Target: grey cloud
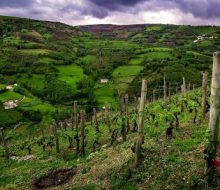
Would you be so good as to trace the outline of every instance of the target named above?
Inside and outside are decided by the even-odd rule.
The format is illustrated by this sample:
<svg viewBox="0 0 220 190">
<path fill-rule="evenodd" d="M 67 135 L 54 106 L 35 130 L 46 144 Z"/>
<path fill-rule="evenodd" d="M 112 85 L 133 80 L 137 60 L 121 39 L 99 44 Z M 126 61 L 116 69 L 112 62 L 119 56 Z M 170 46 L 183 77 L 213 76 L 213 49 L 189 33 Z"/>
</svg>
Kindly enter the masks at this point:
<svg viewBox="0 0 220 190">
<path fill-rule="evenodd" d="M 105 14 L 103 14 L 103 17 L 108 15 L 107 13 L 111 11 L 124 11 L 134 13 L 132 14 L 137 13 L 141 10 L 150 10 L 152 11 L 178 9 L 185 13 L 190 13 L 194 15 L 195 17 L 206 18 L 219 18 L 220 20 L 220 0 L 144 0 L 92 0 L 88 0 L 91 2 L 96 5 L 96 9 L 103 9 L 105 10 Z M 95 16 L 100 17 L 100 16 L 97 11 L 98 10 L 92 10 L 89 12 Z"/>
<path fill-rule="evenodd" d="M 143 0 L 90 0 L 91 2 L 100 7 L 103 7 L 107 9 L 113 10 L 117 10 L 124 6 L 128 7 L 129 6 L 133 6 L 139 3 L 145 1 Z"/>
<path fill-rule="evenodd" d="M 67 13 L 72 14 L 73 11 L 78 12 L 79 15 L 83 16 L 88 15 L 93 16 L 97 18 L 106 18 L 104 17 L 108 16 L 109 12 L 106 8 L 101 8 L 93 4 L 90 4 L 90 2 L 86 2 L 88 3 L 83 6 L 80 6 L 72 4 L 65 5 L 59 8 L 59 11 Z"/>
<path fill-rule="evenodd" d="M 109 16 L 113 16 L 115 12 L 120 13 L 128 13 L 135 16 L 137 13 L 151 11 L 157 12 L 162 10 L 169 11 L 174 9 L 186 14 L 189 13 L 193 15 L 196 18 L 212 21 L 220 20 L 220 0 L 80 0 L 80 3 L 78 3 L 74 0 L 62 0 L 64 1 L 48 0 L 40 1 L 40 3 L 36 0 L 0 0 L 0 8 L 1 10 L 10 8 L 10 12 L 6 13 L 8 14 L 12 13 L 14 15 L 13 9 L 20 14 L 33 18 L 45 18 L 47 15 L 52 17 L 53 19 L 57 14 L 61 20 L 63 14 L 66 17 L 71 19 L 76 16 L 78 18 L 85 19 L 85 16 L 90 16 L 94 18 L 101 19 Z M 19 13 L 18 9 L 21 10 Z M 118 18 L 119 20 L 122 18 Z M 126 23 L 126 19 L 124 22 Z"/>
<path fill-rule="evenodd" d="M 144 6 L 142 6 L 142 9 L 146 10 L 150 10 L 152 11 L 157 10 L 155 11 L 162 10 L 167 10 L 178 9 L 182 12 L 186 13 L 190 13 L 196 17 L 201 18 L 207 18 L 205 19 L 213 18 L 219 18 L 220 20 L 220 0 L 165 0 L 167 1 L 161 0 L 150 0 L 145 2 Z"/>
<path fill-rule="evenodd" d="M 12 8 L 24 7 L 31 6 L 34 2 L 34 0 L 0 0 L 0 7 L 14 7 Z"/>
<path fill-rule="evenodd" d="M 192 13 L 195 17 L 208 18 L 220 18 L 220 1 L 218 0 L 195 0 L 191 1 L 187 0 L 179 0 L 181 1 L 176 1 L 176 5 L 177 4 L 179 9 L 184 12 L 188 13 Z"/>
</svg>

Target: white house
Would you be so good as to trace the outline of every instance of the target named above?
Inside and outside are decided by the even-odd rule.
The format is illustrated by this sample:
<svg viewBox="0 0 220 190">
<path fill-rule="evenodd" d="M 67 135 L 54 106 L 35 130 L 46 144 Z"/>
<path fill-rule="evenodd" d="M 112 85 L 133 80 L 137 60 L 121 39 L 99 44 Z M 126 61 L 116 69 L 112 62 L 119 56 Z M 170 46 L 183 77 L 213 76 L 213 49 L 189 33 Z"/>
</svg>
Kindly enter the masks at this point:
<svg viewBox="0 0 220 190">
<path fill-rule="evenodd" d="M 7 85 L 6 88 L 8 90 L 13 91 L 16 86 L 17 88 L 18 84 L 14 84 L 12 85 Z"/>
<path fill-rule="evenodd" d="M 18 106 L 18 103 L 17 105 L 18 101 L 16 100 L 12 100 L 8 101 L 4 103 L 3 104 L 4 108 L 7 109 L 12 109 Z"/>
<path fill-rule="evenodd" d="M 204 36 L 199 36 L 198 35 L 197 40 L 203 41 L 201 40 L 204 40 Z"/>
<path fill-rule="evenodd" d="M 8 90 L 13 91 L 14 88 L 13 85 L 7 85 L 6 88 Z"/>
<path fill-rule="evenodd" d="M 102 83 L 108 83 L 109 81 L 109 79 L 101 79 L 100 82 L 100 83 L 104 84 Z"/>
</svg>

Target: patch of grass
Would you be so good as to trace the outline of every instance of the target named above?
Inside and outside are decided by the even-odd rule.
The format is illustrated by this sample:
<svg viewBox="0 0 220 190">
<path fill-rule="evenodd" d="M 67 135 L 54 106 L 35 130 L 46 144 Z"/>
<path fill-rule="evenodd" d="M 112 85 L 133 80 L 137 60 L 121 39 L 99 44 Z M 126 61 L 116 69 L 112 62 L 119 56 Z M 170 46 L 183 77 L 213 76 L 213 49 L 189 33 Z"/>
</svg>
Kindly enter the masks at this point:
<svg viewBox="0 0 220 190">
<path fill-rule="evenodd" d="M 64 109 L 62 110 L 68 109 L 63 106 L 53 106 L 49 104 L 40 102 L 41 103 L 37 102 L 35 103 L 37 104 L 33 103 L 33 105 L 29 105 L 21 108 L 25 110 L 29 110 L 40 111 L 42 113 L 51 113 L 57 111 L 55 110 L 59 110 Z"/>
<path fill-rule="evenodd" d="M 134 65 L 132 66 L 121 66 L 117 68 L 114 70 L 112 75 L 114 78 L 123 77 L 135 76 L 140 73 L 140 72 L 143 68 L 142 66 Z"/>
<path fill-rule="evenodd" d="M 59 74 L 58 78 L 63 81 L 65 81 L 65 82 L 73 87 L 76 87 L 76 83 L 82 79 L 84 75 L 83 72 L 82 68 L 76 65 L 68 65 L 66 66 L 58 66 L 57 69 L 59 70 Z"/>
<path fill-rule="evenodd" d="M 159 25 L 157 26 L 156 24 L 155 26 L 151 26 L 147 27 L 146 31 L 160 31 L 162 28 L 163 27 Z"/>
<path fill-rule="evenodd" d="M 0 89 L 5 88 L 5 85 L 4 84 L 0 84 Z"/>
<path fill-rule="evenodd" d="M 15 109 L 5 110 L 1 104 L 0 106 L 0 124 L 15 124 L 19 122 L 22 118 L 22 114 L 21 114 Z"/>
<path fill-rule="evenodd" d="M 191 28 L 194 30 L 192 31 L 199 35 L 206 34 L 210 34 L 216 32 L 216 28 L 203 26 L 198 26 L 200 27 L 195 27 Z"/>
<path fill-rule="evenodd" d="M 130 60 L 128 64 L 131 65 L 140 65 L 142 63 L 144 59 L 142 58 L 140 58 L 136 57 L 138 58 L 134 58 Z"/>
<path fill-rule="evenodd" d="M 91 64 L 95 62 L 96 60 L 96 56 L 92 55 L 87 55 L 85 56 L 81 58 L 80 57 L 80 61 L 81 61 L 86 64 Z"/>
<path fill-rule="evenodd" d="M 169 59 L 167 58 L 172 59 L 172 54 L 171 56 L 170 52 L 157 51 L 155 52 L 151 52 L 141 55 L 141 57 L 143 57 L 151 59 L 159 59 L 157 60 L 164 59 Z"/>
<path fill-rule="evenodd" d="M 97 84 L 95 87 L 95 96 L 97 101 L 100 106 L 104 106 L 105 104 L 106 103 L 111 106 L 111 107 L 116 108 L 118 105 L 116 97 L 115 98 L 116 91 L 113 84 L 111 83 L 107 83 L 109 84 Z"/>
<path fill-rule="evenodd" d="M 57 61 L 51 58 L 45 57 L 42 58 L 38 59 L 38 62 L 41 63 L 46 64 L 50 64 L 55 62 Z"/>
<path fill-rule="evenodd" d="M 0 101 L 5 102 L 5 101 L 14 100 L 18 100 L 22 98 L 23 96 L 22 95 L 12 91 L 7 91 L 0 94 Z"/>
<path fill-rule="evenodd" d="M 125 66 L 121 66 L 117 68 L 113 71 L 112 75 L 114 79 L 114 83 L 116 84 L 116 88 L 122 92 L 126 90 L 129 85 L 129 83 L 131 83 L 136 76 L 140 73 L 143 68 L 142 66 L 136 65 L 127 65 Z"/>
<path fill-rule="evenodd" d="M 32 74 L 31 77 L 28 77 L 28 76 L 24 74 L 22 75 L 18 78 L 16 80 L 19 82 L 17 83 L 23 84 L 27 86 L 31 89 L 39 90 L 43 90 L 44 86 L 45 86 L 45 82 L 44 75 L 36 74 Z"/>
<path fill-rule="evenodd" d="M 199 41 L 199 46 L 202 47 L 208 47 L 213 45 L 213 41 L 208 40 L 204 40 L 200 42 Z"/>
<path fill-rule="evenodd" d="M 192 54 L 196 56 L 208 58 L 209 58 L 211 57 L 206 55 L 193 51 L 187 51 L 187 53 Z"/>
<path fill-rule="evenodd" d="M 12 36 L 9 37 L 7 37 L 3 38 L 3 44 L 6 45 L 18 45 L 24 42 L 18 37 Z"/>
<path fill-rule="evenodd" d="M 42 54 L 46 54 L 50 52 L 51 52 L 51 50 L 45 49 L 21 49 L 23 50 L 19 50 L 17 51 L 23 54 L 37 55 Z"/>
</svg>

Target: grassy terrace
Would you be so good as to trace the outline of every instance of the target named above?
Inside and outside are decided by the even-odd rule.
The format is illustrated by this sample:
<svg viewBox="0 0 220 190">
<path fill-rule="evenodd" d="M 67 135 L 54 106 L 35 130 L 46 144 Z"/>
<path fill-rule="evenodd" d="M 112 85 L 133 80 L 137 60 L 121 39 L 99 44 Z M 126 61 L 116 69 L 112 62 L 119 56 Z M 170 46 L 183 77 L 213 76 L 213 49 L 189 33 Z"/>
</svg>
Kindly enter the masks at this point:
<svg viewBox="0 0 220 190">
<path fill-rule="evenodd" d="M 76 65 L 69 65 L 65 66 L 58 66 L 57 68 L 59 72 L 58 78 L 61 80 L 74 87 L 76 87 L 76 83 L 82 79 L 84 75 L 83 72 L 82 68 Z"/>
<path fill-rule="evenodd" d="M 142 66 L 136 65 L 129 65 L 125 66 L 121 66 L 117 68 L 113 71 L 112 76 L 114 80 L 115 85 L 116 83 L 116 88 L 117 88 L 122 91 L 125 91 L 126 89 L 129 85 L 129 83 L 131 83 L 135 77 L 136 76 L 140 73 L 143 68 Z"/>
</svg>

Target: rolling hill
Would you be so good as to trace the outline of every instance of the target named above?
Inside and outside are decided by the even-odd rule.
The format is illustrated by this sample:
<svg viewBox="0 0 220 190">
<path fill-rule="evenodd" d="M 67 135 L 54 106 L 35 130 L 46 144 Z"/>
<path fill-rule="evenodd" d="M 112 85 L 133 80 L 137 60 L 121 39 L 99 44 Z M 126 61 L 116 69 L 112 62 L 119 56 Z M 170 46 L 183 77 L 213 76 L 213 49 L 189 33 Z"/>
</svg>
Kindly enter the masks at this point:
<svg viewBox="0 0 220 190">
<path fill-rule="evenodd" d="M 71 26 L 61 23 L 35 20 L 13 17 L 0 16 L 0 128 L 3 126 L 10 153 L 14 159 L 6 160 L 4 147 L 0 147 L 0 171 L 5 171 L 0 176 L 0 185 L 6 189 L 22 189 L 41 186 L 41 181 L 35 179 L 51 169 L 69 168 L 61 171 L 67 175 L 77 175 L 62 187 L 66 189 L 97 189 L 141 189 L 146 187 L 150 189 L 192 189 L 205 187 L 201 173 L 203 151 L 206 139 L 205 134 L 207 123 L 207 118 L 202 116 L 200 108 L 202 71 L 208 71 L 210 77 L 212 61 L 212 53 L 220 48 L 220 26 L 200 26 L 149 24 L 137 25 L 103 25 Z M 147 102 L 153 101 L 153 94 L 157 100 L 146 105 L 144 111 L 145 141 L 143 145 L 145 157 L 142 168 L 134 169 L 131 163 L 134 158 L 131 147 L 136 137 L 137 113 L 137 99 L 140 95 L 141 79 L 146 79 L 148 87 Z M 129 93 L 129 113 L 126 117 L 130 122 L 130 127 L 135 128 L 128 132 L 127 140 L 122 139 L 124 118 L 119 114 L 119 96 Z M 175 113 L 179 118 L 179 128 L 176 128 L 172 139 L 166 139 L 165 132 L 176 120 Z M 169 104 L 166 108 L 161 99 L 163 95 L 164 74 L 165 74 L 169 92 Z M 86 153 L 81 155 L 77 149 L 77 144 L 85 136 Z M 184 99 L 180 93 L 183 75 L 187 83 L 188 89 L 187 95 Z M 59 178 L 54 170 L 47 175 L 53 175 L 54 179 Z M 78 136 L 78 124 L 80 124 L 81 136 Z M 59 140 L 61 147 L 56 147 Z M 84 119 L 84 112 L 78 110 L 84 110 L 86 114 Z M 85 132 L 83 126 L 85 118 Z M 45 180 L 49 183 L 57 183 Z"/>
</svg>

